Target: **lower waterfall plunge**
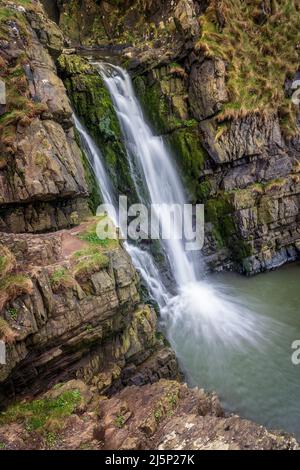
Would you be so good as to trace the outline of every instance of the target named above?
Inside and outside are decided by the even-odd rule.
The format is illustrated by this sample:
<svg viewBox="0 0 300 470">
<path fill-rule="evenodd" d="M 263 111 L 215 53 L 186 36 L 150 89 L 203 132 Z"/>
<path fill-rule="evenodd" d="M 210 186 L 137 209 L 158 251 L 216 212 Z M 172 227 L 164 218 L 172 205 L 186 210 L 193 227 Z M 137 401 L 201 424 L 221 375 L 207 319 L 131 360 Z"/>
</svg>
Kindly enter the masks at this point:
<svg viewBox="0 0 300 470">
<path fill-rule="evenodd" d="M 161 246 L 174 280 L 175 292 L 171 293 L 161 274 L 155 259 L 150 251 L 144 250 L 132 243 L 126 241 L 125 246 L 151 295 L 160 308 L 160 320 L 166 335 L 183 366 L 191 383 L 197 384 L 199 374 L 199 384 L 214 387 L 220 385 L 219 393 L 224 394 L 227 403 L 226 387 L 232 387 L 239 381 L 239 377 L 226 378 L 228 383 L 222 388 L 222 376 L 223 368 L 229 360 L 241 361 L 241 368 L 248 367 L 248 360 L 254 351 L 259 351 L 258 361 L 266 359 L 276 374 L 277 364 L 268 357 L 270 345 L 276 344 L 279 337 L 286 336 L 288 342 L 290 337 L 279 320 L 274 320 L 260 313 L 260 307 L 253 308 L 247 306 L 247 301 L 242 301 L 235 291 L 205 275 L 200 253 L 194 252 L 186 253 L 181 240 L 162 240 Z M 186 200 L 184 190 L 178 174 L 162 138 L 154 135 L 144 119 L 142 110 L 135 95 L 129 75 L 119 67 L 101 63 L 94 63 L 106 85 L 111 97 L 122 131 L 132 180 L 141 201 L 147 205 L 163 203 L 170 204 L 177 203 L 183 205 Z M 74 117 L 76 127 L 80 135 L 82 144 L 96 176 L 105 203 L 116 205 L 113 189 L 106 171 L 103 156 L 78 119 Z M 197 378 L 189 376 L 189 367 L 184 357 L 185 349 L 189 348 L 188 354 L 192 357 L 191 344 L 201 347 L 201 364 L 196 364 Z M 210 374 L 219 374 L 216 380 L 210 380 Z M 243 410 L 243 399 L 240 408 L 247 416 L 247 409 Z M 258 420 L 266 422 L 267 420 L 258 416 Z M 234 408 L 230 402 L 228 408 Z M 249 415 L 256 414 L 250 410 Z"/>
</svg>

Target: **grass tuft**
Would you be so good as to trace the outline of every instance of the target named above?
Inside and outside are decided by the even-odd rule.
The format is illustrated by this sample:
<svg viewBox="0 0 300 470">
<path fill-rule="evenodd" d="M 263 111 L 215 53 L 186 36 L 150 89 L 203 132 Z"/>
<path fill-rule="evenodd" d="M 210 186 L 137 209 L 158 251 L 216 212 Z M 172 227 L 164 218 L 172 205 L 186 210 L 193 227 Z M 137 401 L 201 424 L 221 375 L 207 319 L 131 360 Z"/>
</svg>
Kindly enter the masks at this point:
<svg viewBox="0 0 300 470">
<path fill-rule="evenodd" d="M 298 0 L 278 0 L 271 2 L 271 10 L 269 15 L 264 15 L 260 0 L 221 0 L 212 0 L 204 15 L 200 18 L 202 33 L 196 47 L 208 57 L 218 57 L 224 60 L 227 65 L 228 87 L 230 94 L 230 101 L 225 105 L 219 117 L 220 121 L 255 112 L 270 112 L 280 110 L 279 115 L 284 132 L 291 134 L 295 133 L 297 108 L 290 99 L 286 99 L 284 86 L 286 79 L 294 77 L 299 65 L 300 30 L 299 25 L 300 5 Z"/>
<path fill-rule="evenodd" d="M 0 413 L 0 425 L 14 423 L 20 423 L 24 424 L 27 431 L 29 432 L 41 430 L 51 421 L 62 422 L 67 417 L 74 413 L 81 400 L 81 393 L 77 390 L 72 390 L 70 391 L 66 391 L 56 398 L 45 398 L 23 403 L 18 403 L 11 406 L 4 412 Z M 54 445 L 54 435 L 49 436 L 49 441 Z M 46 431 L 46 441 L 48 434 Z"/>
</svg>

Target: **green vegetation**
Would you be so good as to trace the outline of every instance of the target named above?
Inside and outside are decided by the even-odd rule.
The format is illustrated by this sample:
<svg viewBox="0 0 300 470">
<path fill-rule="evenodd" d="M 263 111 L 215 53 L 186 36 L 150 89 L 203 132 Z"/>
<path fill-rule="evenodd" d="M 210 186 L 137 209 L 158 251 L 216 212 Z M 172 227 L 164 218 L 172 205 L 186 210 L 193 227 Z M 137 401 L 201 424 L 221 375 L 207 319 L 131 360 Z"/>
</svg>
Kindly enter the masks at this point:
<svg viewBox="0 0 300 470">
<path fill-rule="evenodd" d="M 58 434 L 54 432 L 45 432 L 44 435 L 45 442 L 48 448 L 53 448 L 57 445 L 59 438 Z"/>
<path fill-rule="evenodd" d="M 121 413 L 117 415 L 115 419 L 115 424 L 119 429 L 120 427 L 120 429 L 124 427 L 125 423 L 125 419 L 124 415 L 122 415 Z"/>
<path fill-rule="evenodd" d="M 9 290 L 11 288 L 19 288 L 26 291 L 31 290 L 32 284 L 32 283 L 29 277 L 21 274 L 11 274 L 0 280 L 0 293 L 5 290 Z"/>
<path fill-rule="evenodd" d="M 154 416 L 156 421 L 159 423 L 161 420 L 163 416 L 163 412 L 161 408 L 157 408 L 154 412 Z"/>
<path fill-rule="evenodd" d="M 73 278 L 71 273 L 64 267 L 61 266 L 54 271 L 50 277 L 51 287 L 55 290 L 59 289 L 60 287 L 67 288 L 71 288 L 74 286 L 75 282 L 74 278 Z"/>
<path fill-rule="evenodd" d="M 299 18 L 300 6 L 298 0 L 275 0 L 271 2 L 271 11 L 269 16 L 264 14 L 261 0 L 242 1 L 230 0 L 213 0 L 201 20 L 202 34 L 196 47 L 208 56 L 221 58 L 227 63 L 228 85 L 230 93 L 230 102 L 224 106 L 223 112 L 219 116 L 220 121 L 236 116 L 258 111 L 267 112 L 279 109 L 279 113 L 284 130 L 291 134 L 295 128 L 295 118 L 297 109 L 285 96 L 284 85 L 286 78 L 293 77 L 298 68 L 299 60 L 299 50 L 297 46 L 300 40 Z"/>
<path fill-rule="evenodd" d="M 48 443 L 53 445 L 56 437 L 53 433 L 46 430 L 48 424 L 54 421 L 59 425 L 63 426 L 64 419 L 74 413 L 81 400 L 81 393 L 77 390 L 73 390 L 69 391 L 66 391 L 56 398 L 47 398 L 35 400 L 30 402 L 18 403 L 11 406 L 4 412 L 0 413 L 0 425 L 12 423 L 22 423 L 25 425 L 27 432 L 38 431 L 45 431 L 45 438 Z"/>
<path fill-rule="evenodd" d="M 230 193 L 223 193 L 217 199 L 210 199 L 206 202 L 205 209 L 205 213 L 206 221 L 213 223 L 213 234 L 219 248 L 226 247 L 231 250 L 232 258 L 236 263 L 240 263 L 245 258 L 249 257 L 252 252 L 251 246 L 244 240 L 238 236 L 236 226 L 232 215 L 235 209 L 232 205 L 230 198 Z"/>
<path fill-rule="evenodd" d="M 171 133 L 169 139 L 171 145 L 175 150 L 178 162 L 183 171 L 183 177 L 187 187 L 191 195 L 191 199 L 195 201 L 199 201 L 203 202 L 201 188 L 198 182 L 200 174 L 204 167 L 207 156 L 206 152 L 202 145 L 200 135 L 197 127 L 191 128 L 187 127 Z"/>
<path fill-rule="evenodd" d="M 3 7 L 1 7 L 0 10 L 0 22 L 4 22 L 12 17 L 12 13 L 11 9 Z"/>
<path fill-rule="evenodd" d="M 178 388 L 173 389 L 172 387 L 160 400 L 157 405 L 153 413 L 155 419 L 157 423 L 161 422 L 165 416 L 172 416 L 177 405 L 179 400 L 179 393 Z"/>
<path fill-rule="evenodd" d="M 79 237 L 81 240 L 86 242 L 90 245 L 94 247 L 103 248 L 111 250 L 118 247 L 119 245 L 119 241 L 116 237 L 116 239 L 102 239 L 98 237 L 97 232 L 97 225 L 103 218 L 103 216 L 98 216 L 96 217 L 95 218 L 95 222 L 91 223 L 87 228 L 86 231 L 80 234 Z"/>
<path fill-rule="evenodd" d="M 15 308 L 12 307 L 8 309 L 7 312 L 11 318 L 15 321 L 17 320 L 18 314 L 18 310 Z"/>
<path fill-rule="evenodd" d="M 31 293 L 32 289 L 32 283 L 31 279 L 27 276 L 20 274 L 7 274 L 4 278 L 0 279 L 0 312 L 7 302 L 13 299 L 22 294 Z"/>
<path fill-rule="evenodd" d="M 104 247 L 107 247 L 110 241 L 111 240 L 105 239 L 100 239 L 95 231 L 81 235 L 80 238 L 81 240 L 89 242 L 91 244 L 96 245 L 100 245 Z"/>
<path fill-rule="evenodd" d="M 8 248 L 1 244 L 0 245 L 0 279 L 5 277 L 6 275 L 12 271 L 15 266 L 15 259 L 13 255 Z"/>
<path fill-rule="evenodd" d="M 73 273 L 75 277 L 81 277 L 92 273 L 108 267 L 109 263 L 109 258 L 100 252 L 98 248 L 91 248 L 93 247 L 78 251 L 73 254 L 75 262 L 73 269 Z"/>
<path fill-rule="evenodd" d="M 235 232 L 235 225 L 231 215 L 234 210 L 230 203 L 225 194 L 224 194 L 218 199 L 212 199 L 208 200 L 205 206 L 205 215 L 207 222 L 211 222 L 214 227 L 214 234 L 217 241 L 220 247 L 224 246 L 228 246 L 229 239 Z"/>
<path fill-rule="evenodd" d="M 141 76 L 135 78 L 134 83 L 137 93 L 147 117 L 154 127 L 157 133 L 160 134 L 168 133 L 170 130 L 179 129 L 185 125 L 182 119 L 174 113 L 172 103 L 172 95 L 169 89 L 169 77 L 158 77 L 153 83 L 149 84 L 145 78 Z M 190 126 L 192 122 L 187 121 L 189 126 Z"/>
<path fill-rule="evenodd" d="M 6 256 L 0 255 L 0 272 L 4 271 L 5 270 L 8 263 L 8 260 Z"/>
</svg>

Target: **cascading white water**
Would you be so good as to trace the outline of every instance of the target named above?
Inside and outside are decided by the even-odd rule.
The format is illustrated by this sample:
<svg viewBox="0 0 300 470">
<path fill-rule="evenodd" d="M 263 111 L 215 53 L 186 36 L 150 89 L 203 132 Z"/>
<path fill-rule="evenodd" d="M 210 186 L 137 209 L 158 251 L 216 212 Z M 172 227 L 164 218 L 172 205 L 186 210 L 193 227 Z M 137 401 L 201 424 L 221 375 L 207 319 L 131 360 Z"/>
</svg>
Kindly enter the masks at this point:
<svg viewBox="0 0 300 470">
<path fill-rule="evenodd" d="M 74 113 L 73 120 L 80 137 L 82 147 L 94 172 L 103 201 L 108 207 L 116 207 L 115 199 L 113 196 L 113 191 L 103 160 L 103 156 L 96 144 L 78 118 Z M 144 251 L 133 245 L 126 243 L 124 245 L 127 251 L 130 255 L 134 264 L 141 274 L 147 285 L 149 292 L 152 297 L 156 301 L 160 308 L 163 308 L 169 300 L 169 295 L 163 284 L 158 270 L 152 258 L 148 252 Z M 115 218 L 115 212 L 112 211 L 108 214 L 116 226 L 118 222 Z"/>
<path fill-rule="evenodd" d="M 82 147 L 95 174 L 98 185 L 103 198 L 103 202 L 111 206 L 115 206 L 113 195 L 113 189 L 111 185 L 105 168 L 103 162 L 103 157 L 99 149 L 93 140 L 90 136 L 85 128 L 75 114 L 73 114 L 73 118 L 75 126 L 80 135 L 81 143 Z"/>
<path fill-rule="evenodd" d="M 220 294 L 217 289 L 199 276 L 197 268 L 202 263 L 199 252 L 194 253 L 192 257 L 185 252 L 182 240 L 173 239 L 161 241 L 177 285 L 177 296 L 172 296 L 164 285 L 161 277 L 150 254 L 138 249 L 137 258 L 132 247 L 131 251 L 132 255 L 152 294 L 159 291 L 159 298 L 155 298 L 160 306 L 163 321 L 167 319 L 169 328 L 169 338 L 172 342 L 172 325 L 176 328 L 177 321 L 184 315 L 187 335 L 195 333 L 195 327 L 203 341 L 211 341 L 213 337 L 223 342 L 239 345 L 243 341 L 255 342 L 260 335 L 260 330 L 264 330 L 265 326 L 263 320 L 241 305 L 237 305 L 232 299 L 224 293 Z M 123 134 L 130 168 L 135 168 L 131 176 L 138 190 L 142 180 L 149 197 L 147 203 L 163 205 L 176 204 L 184 205 L 186 201 L 182 184 L 177 173 L 176 168 L 161 137 L 155 136 L 146 122 L 140 105 L 135 95 L 132 83 L 128 73 L 119 67 L 109 64 L 95 63 L 110 93 L 120 124 Z M 181 233 L 181 220 L 177 219 L 173 228 L 176 232 Z M 162 217 L 162 223 L 169 223 L 168 217 Z M 197 324 L 201 324 L 201 328 L 196 328 Z M 152 268 L 149 269 L 149 260 Z"/>
<path fill-rule="evenodd" d="M 160 217 L 162 224 L 169 223 L 168 214 L 168 207 L 173 204 L 179 204 L 182 208 L 186 202 L 182 185 L 166 149 L 162 138 L 153 135 L 152 131 L 146 123 L 140 106 L 135 96 L 129 75 L 120 68 L 113 66 L 104 66 L 100 64 L 98 67 L 110 92 L 120 123 L 124 136 L 128 157 L 133 167 L 140 171 L 139 175 L 134 172 L 132 176 L 137 189 L 141 179 L 144 183 L 150 200 L 145 202 L 160 206 Z M 173 236 L 164 242 L 165 247 L 172 271 L 178 287 L 188 283 L 197 281 L 194 267 L 187 257 L 180 235 L 182 231 L 182 224 L 181 219 L 175 212 L 174 217 Z M 166 233 L 169 227 L 165 227 Z"/>
</svg>

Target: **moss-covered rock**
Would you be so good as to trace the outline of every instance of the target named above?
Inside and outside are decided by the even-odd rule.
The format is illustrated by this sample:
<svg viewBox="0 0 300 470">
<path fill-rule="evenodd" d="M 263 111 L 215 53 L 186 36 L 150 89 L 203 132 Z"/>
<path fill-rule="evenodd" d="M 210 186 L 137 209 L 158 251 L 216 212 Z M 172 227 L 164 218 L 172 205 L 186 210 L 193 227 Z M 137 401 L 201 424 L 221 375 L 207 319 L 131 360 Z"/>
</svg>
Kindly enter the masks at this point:
<svg viewBox="0 0 300 470">
<path fill-rule="evenodd" d="M 118 120 L 108 91 L 105 86 L 103 81 L 97 70 L 84 58 L 74 55 L 61 55 L 59 59 L 59 68 L 76 113 L 81 118 L 98 145 L 103 154 L 110 177 L 117 192 L 122 194 L 133 195 L 134 191 L 129 173 L 126 151 L 123 144 L 121 132 Z"/>
<path fill-rule="evenodd" d="M 182 170 L 183 179 L 190 195 L 190 199 L 195 202 L 204 202 L 207 196 L 208 187 L 204 188 L 204 186 L 199 183 L 199 180 L 203 170 L 207 156 L 206 152 L 202 145 L 197 125 L 190 127 L 185 127 L 172 132 L 167 138 L 171 146 L 171 149 L 173 149 L 179 165 Z"/>
<path fill-rule="evenodd" d="M 202 145 L 201 137 L 197 122 L 190 117 L 187 100 L 186 87 L 186 74 L 184 69 L 180 64 L 172 63 L 166 66 L 152 70 L 145 75 L 139 75 L 134 80 L 136 91 L 141 103 L 146 117 L 149 121 L 157 134 L 165 136 L 165 140 L 169 143 L 170 149 L 175 156 L 187 187 L 190 194 L 190 198 L 194 201 L 203 201 L 203 195 L 199 183 L 200 176 L 205 164 L 207 156 L 206 152 Z"/>
</svg>

